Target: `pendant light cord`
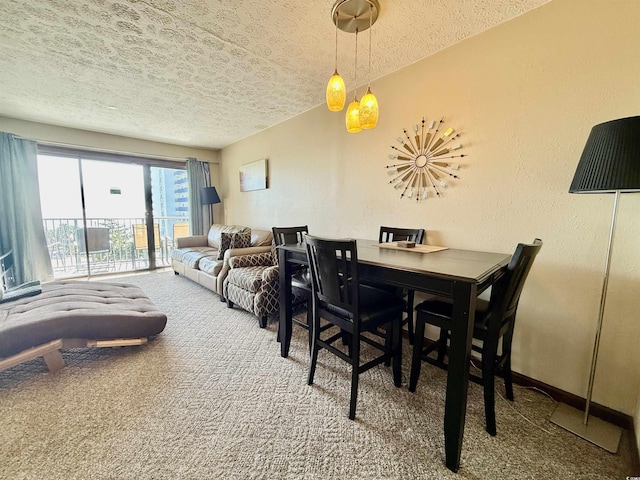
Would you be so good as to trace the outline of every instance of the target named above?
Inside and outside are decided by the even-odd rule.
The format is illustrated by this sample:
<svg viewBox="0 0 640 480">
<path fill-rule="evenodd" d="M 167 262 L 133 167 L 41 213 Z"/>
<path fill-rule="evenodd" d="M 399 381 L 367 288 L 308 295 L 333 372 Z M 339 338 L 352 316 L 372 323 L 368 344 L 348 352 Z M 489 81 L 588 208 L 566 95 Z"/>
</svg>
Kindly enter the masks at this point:
<svg viewBox="0 0 640 480">
<path fill-rule="evenodd" d="M 372 39 L 372 22 L 373 10 L 373 6 L 370 2 L 370 10 L 369 39 L 369 48 L 368 69 L 368 89 L 370 89 L 371 69 L 371 51 L 372 47 L 371 43 Z"/>
<path fill-rule="evenodd" d="M 338 12 L 336 9 L 335 28 L 335 72 L 337 73 L 338 50 L 338 44 L 337 46 L 338 40 L 338 21 L 339 17 Z"/>
<path fill-rule="evenodd" d="M 356 26 L 355 35 L 355 58 L 354 79 L 354 100 L 358 99 L 357 98 L 357 46 L 357 41 L 358 29 Z"/>
</svg>

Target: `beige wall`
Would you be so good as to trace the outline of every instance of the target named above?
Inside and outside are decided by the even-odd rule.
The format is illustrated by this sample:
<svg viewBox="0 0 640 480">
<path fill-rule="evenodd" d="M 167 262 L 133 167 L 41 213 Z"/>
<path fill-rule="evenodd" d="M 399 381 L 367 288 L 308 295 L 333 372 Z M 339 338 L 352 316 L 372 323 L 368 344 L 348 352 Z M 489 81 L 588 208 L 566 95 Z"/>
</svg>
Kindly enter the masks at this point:
<svg viewBox="0 0 640 480">
<path fill-rule="evenodd" d="M 640 44 L 640 2 L 633 0 L 556 0 L 534 11 L 379 80 L 371 86 L 380 103 L 380 121 L 376 129 L 355 134 L 345 133 L 343 113 L 331 113 L 323 106 L 223 149 L 221 159 L 223 200 L 227 222 L 265 228 L 307 223 L 314 234 L 376 238 L 380 224 L 427 228 L 429 244 L 511 253 L 518 242 L 540 237 L 545 242 L 521 299 L 513 362 L 515 371 L 579 395 L 585 395 L 599 303 L 613 201 L 611 195 L 569 195 L 568 188 L 591 127 L 600 122 L 639 114 Z M 622 196 L 594 396 L 594 401 L 634 416 L 640 388 L 639 321 L 640 252 L 638 248 L 640 193 Z M 461 180 L 445 192 L 445 197 L 420 204 L 399 198 L 398 192 L 388 185 L 384 167 L 395 139 L 423 117 L 436 119 L 444 115 L 448 124 L 465 133 L 461 140 L 469 156 L 460 172 Z M 241 194 L 238 184 L 238 168 L 243 164 L 265 157 L 269 159 L 270 189 Z"/>
</svg>

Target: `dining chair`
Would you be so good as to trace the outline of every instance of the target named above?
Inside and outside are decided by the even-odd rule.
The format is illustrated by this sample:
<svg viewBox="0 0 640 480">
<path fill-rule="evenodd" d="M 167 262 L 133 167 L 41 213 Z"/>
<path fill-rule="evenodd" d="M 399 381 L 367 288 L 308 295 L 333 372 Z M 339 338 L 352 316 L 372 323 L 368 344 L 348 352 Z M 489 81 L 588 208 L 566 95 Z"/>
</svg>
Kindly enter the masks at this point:
<svg viewBox="0 0 640 480">
<path fill-rule="evenodd" d="M 113 259 L 115 268 L 115 261 L 111 247 L 110 230 L 108 227 L 86 227 L 86 233 L 84 228 L 78 228 L 76 231 L 76 239 L 77 249 L 76 254 L 77 258 L 76 263 L 78 267 L 80 263 L 79 257 L 84 254 L 86 256 L 100 254 L 106 256 L 106 268 L 108 269 Z"/>
<path fill-rule="evenodd" d="M 475 319 L 473 329 L 473 339 L 480 341 L 480 345 L 472 344 L 472 350 L 481 354 L 481 376 L 470 374 L 470 380 L 483 385 L 486 429 L 491 436 L 496 435 L 495 402 L 495 375 L 497 370 L 501 369 L 505 384 L 506 396 L 509 400 L 514 401 L 512 381 L 511 360 L 512 341 L 517 309 L 523 287 L 534 260 L 543 245 L 541 239 L 536 239 L 530 244 L 518 244 L 503 276 L 493 285 L 489 302 L 481 298 L 476 299 Z M 439 298 L 434 300 L 427 300 L 416 306 L 416 328 L 411 367 L 409 390 L 415 392 L 422 361 L 432 364 L 441 368 L 448 368 L 445 359 L 448 342 L 452 326 L 452 302 Z M 439 339 L 423 349 L 425 327 L 426 323 L 440 328 Z M 436 358 L 428 357 L 433 351 L 437 354 Z"/>
<path fill-rule="evenodd" d="M 133 236 L 133 241 L 132 260 L 134 269 L 136 269 L 136 262 L 139 251 L 146 252 L 146 260 L 148 265 L 148 249 L 147 228 L 147 224 L 132 224 Z M 156 255 L 160 254 L 164 261 L 164 254 L 161 248 L 161 241 L 159 224 L 155 223 L 153 225 L 154 244 Z"/>
<path fill-rule="evenodd" d="M 309 385 L 313 384 L 319 350 L 325 349 L 351 365 L 351 389 L 349 419 L 355 419 L 359 375 L 373 367 L 392 359 L 393 380 L 396 387 L 401 386 L 401 357 L 402 353 L 401 330 L 402 314 L 405 309 L 405 303 L 403 299 L 387 292 L 360 283 L 356 241 L 351 239 L 341 240 L 326 239 L 307 235 L 305 239 L 309 265 L 312 279 L 312 349 L 308 380 Z M 390 343 L 383 344 L 363 334 L 373 332 L 384 325 L 392 332 Z M 361 365 L 361 343 L 365 343 L 382 352 L 376 357 Z M 342 343 L 336 341 L 348 339 L 345 352 Z M 335 329 L 326 327 L 334 326 L 340 330 L 334 334 Z M 327 322 L 321 327 L 321 319 Z"/>
<path fill-rule="evenodd" d="M 303 265 L 298 265 L 292 273 L 291 278 L 292 294 L 291 298 L 292 302 L 292 311 L 303 306 L 307 310 L 306 321 L 301 321 L 294 315 L 291 320 L 298 325 L 309 331 L 309 350 L 311 353 L 311 331 L 310 327 L 311 323 L 311 281 L 307 267 Z M 303 243 L 304 237 L 308 232 L 308 226 L 304 226 L 284 227 L 272 227 L 273 238 L 276 246 L 282 245 Z M 278 340 L 280 340 L 280 333 L 278 330 Z"/>
<path fill-rule="evenodd" d="M 401 228 L 380 226 L 378 243 L 384 243 L 402 241 L 409 241 L 418 244 L 422 244 L 425 236 L 425 230 L 421 229 Z M 414 343 L 414 301 L 415 291 L 377 283 L 369 283 L 370 285 L 393 292 L 405 298 L 406 302 L 405 318 L 403 320 L 403 325 L 407 324 L 408 335 L 410 344 Z"/>
</svg>

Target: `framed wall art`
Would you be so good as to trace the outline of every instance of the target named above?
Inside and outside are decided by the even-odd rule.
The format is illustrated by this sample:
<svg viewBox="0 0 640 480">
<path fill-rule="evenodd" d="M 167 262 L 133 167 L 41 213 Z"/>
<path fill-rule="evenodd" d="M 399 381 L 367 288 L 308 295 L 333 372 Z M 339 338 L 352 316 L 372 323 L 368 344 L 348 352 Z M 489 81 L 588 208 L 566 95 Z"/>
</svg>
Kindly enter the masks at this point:
<svg viewBox="0 0 640 480">
<path fill-rule="evenodd" d="M 265 189 L 268 188 L 268 170 L 267 159 L 265 158 L 253 162 L 242 165 L 239 172 L 240 190 L 242 192 Z"/>
</svg>

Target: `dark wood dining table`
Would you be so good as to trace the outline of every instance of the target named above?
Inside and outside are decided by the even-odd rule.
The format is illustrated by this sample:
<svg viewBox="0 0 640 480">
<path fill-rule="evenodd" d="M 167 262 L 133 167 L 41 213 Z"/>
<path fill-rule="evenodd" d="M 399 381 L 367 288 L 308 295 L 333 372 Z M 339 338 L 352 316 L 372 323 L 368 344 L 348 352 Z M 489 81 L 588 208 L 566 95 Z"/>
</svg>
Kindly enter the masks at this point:
<svg viewBox="0 0 640 480">
<path fill-rule="evenodd" d="M 464 431 L 472 336 L 476 297 L 494 283 L 503 273 L 511 257 L 507 254 L 455 249 L 448 249 L 427 253 L 402 249 L 381 248 L 376 240 L 357 240 L 357 252 L 360 276 L 364 281 L 370 279 L 413 290 L 449 297 L 453 300 L 453 326 L 450 339 L 449 364 L 447 380 L 444 426 L 446 466 L 454 472 L 458 472 Z M 281 345 L 281 356 L 287 358 L 291 341 L 292 328 L 291 289 L 291 275 L 296 266 L 308 264 L 305 243 L 278 246 L 280 301 L 279 334 Z"/>
</svg>

